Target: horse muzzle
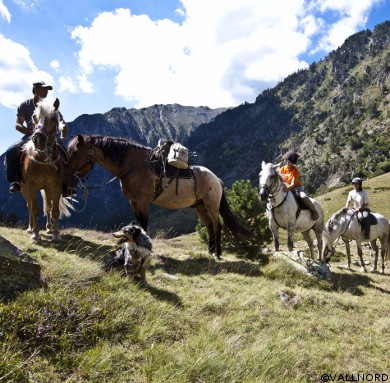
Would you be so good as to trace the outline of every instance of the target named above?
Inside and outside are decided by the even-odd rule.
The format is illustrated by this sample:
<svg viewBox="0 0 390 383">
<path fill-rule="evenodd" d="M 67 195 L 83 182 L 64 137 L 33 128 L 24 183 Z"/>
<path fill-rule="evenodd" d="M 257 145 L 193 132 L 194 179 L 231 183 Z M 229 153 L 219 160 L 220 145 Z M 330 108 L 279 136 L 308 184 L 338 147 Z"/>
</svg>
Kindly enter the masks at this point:
<svg viewBox="0 0 390 383">
<path fill-rule="evenodd" d="M 333 254 L 334 254 L 335 250 L 335 248 L 333 247 L 330 249 L 329 249 L 326 247 L 325 246 L 323 253 L 325 263 L 329 263 Z"/>
<path fill-rule="evenodd" d="M 269 194 L 267 190 L 263 188 L 261 188 L 259 192 L 259 197 L 262 202 L 266 202 L 269 196 Z"/>
</svg>

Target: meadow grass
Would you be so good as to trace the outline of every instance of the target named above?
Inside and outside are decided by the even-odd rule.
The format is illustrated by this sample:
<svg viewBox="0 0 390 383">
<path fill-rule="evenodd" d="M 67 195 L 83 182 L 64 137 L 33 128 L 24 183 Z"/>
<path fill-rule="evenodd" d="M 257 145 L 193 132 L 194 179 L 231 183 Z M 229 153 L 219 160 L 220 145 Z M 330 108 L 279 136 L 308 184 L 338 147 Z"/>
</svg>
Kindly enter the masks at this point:
<svg viewBox="0 0 390 383">
<path fill-rule="evenodd" d="M 155 382 L 192 383 L 320 382 L 322 374 L 390 374 L 389 350 L 390 336 L 389 275 L 361 273 L 355 264 L 350 272 L 342 266 L 345 260 L 342 246 L 338 246 L 339 254 L 331 264 L 331 279 L 322 280 L 303 274 L 281 259 L 271 257 L 265 265 L 224 253 L 222 261 L 211 259 L 196 233 L 168 239 L 161 233 L 154 238 L 154 259 L 152 268 L 147 274 L 149 288 L 141 288 L 119 271 L 104 272 L 102 265 L 116 241 L 110 234 L 74 228 L 62 230 L 62 244 L 52 244 L 44 233 L 40 243 L 31 243 L 28 235 L 20 228 L 0 227 L 0 234 L 37 259 L 42 268 L 43 287 L 22 293 L 12 298 L 3 297 L 0 307 L 0 382 L 30 383 L 123 382 L 147 383 Z M 345 202 L 345 191 L 340 189 L 327 196 L 321 204 L 330 213 L 340 207 L 327 207 L 327 203 Z M 298 240 L 295 246 L 305 248 L 305 244 Z M 370 262 L 370 253 L 365 249 L 365 258 Z M 378 196 L 389 191 L 386 187 Z"/>
</svg>

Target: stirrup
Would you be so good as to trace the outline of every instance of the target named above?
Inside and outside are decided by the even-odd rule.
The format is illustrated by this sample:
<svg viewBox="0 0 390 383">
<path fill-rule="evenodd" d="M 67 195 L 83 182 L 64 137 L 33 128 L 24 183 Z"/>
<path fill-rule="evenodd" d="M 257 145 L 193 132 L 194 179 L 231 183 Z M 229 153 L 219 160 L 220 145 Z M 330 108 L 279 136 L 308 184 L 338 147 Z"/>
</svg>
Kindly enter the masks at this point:
<svg viewBox="0 0 390 383">
<path fill-rule="evenodd" d="M 21 187 L 19 182 L 15 181 L 11 183 L 9 190 L 10 193 L 16 193 L 21 191 Z"/>
</svg>

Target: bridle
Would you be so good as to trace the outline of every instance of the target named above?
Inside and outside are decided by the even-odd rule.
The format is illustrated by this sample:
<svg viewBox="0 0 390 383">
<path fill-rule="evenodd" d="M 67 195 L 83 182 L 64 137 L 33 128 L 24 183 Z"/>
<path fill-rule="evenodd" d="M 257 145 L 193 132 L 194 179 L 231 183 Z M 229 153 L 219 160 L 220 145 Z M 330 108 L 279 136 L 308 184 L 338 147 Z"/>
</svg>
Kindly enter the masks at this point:
<svg viewBox="0 0 390 383">
<path fill-rule="evenodd" d="M 275 174 L 270 177 L 272 177 L 272 181 L 270 185 L 265 184 L 261 184 L 259 185 L 260 191 L 263 190 L 265 191 L 269 202 L 271 206 L 271 209 L 268 208 L 268 203 L 266 209 L 269 210 L 273 210 L 276 208 L 280 207 L 285 202 L 287 198 L 288 192 L 286 194 L 284 198 L 281 203 L 280 203 L 276 206 L 272 206 L 272 202 L 275 198 L 275 194 L 283 187 L 283 183 L 278 184 L 277 180 L 279 176 L 276 172 Z"/>
<path fill-rule="evenodd" d="M 352 221 L 353 217 L 356 213 L 354 210 L 352 214 L 347 213 L 346 211 L 346 216 L 349 216 L 349 221 L 345 220 L 342 230 L 342 231 L 337 237 L 336 241 L 333 241 L 337 243 L 338 241 L 348 229 L 349 225 Z M 334 254 L 335 250 L 335 245 L 334 247 L 332 243 L 332 246 L 330 250 L 327 246 L 324 249 L 324 257 L 328 262 L 333 254 Z M 327 229 L 323 231 L 327 234 L 325 235 L 332 234 L 333 228 L 333 221 L 329 221 L 328 225 L 326 226 L 329 226 L 324 228 Z M 327 253 L 330 252 L 330 256 L 328 258 Z"/>
<path fill-rule="evenodd" d="M 29 159 L 34 162 L 39 164 L 52 166 L 55 170 L 59 170 L 56 164 L 61 159 L 61 155 L 59 151 L 58 152 L 57 158 L 53 160 L 53 156 L 54 150 L 57 144 L 56 139 L 49 145 L 49 135 L 46 129 L 42 126 L 37 128 L 31 137 L 31 140 L 34 146 L 34 150 L 39 154 L 44 155 L 44 161 L 40 161 L 35 158 L 29 152 L 28 155 Z M 38 144 L 39 137 L 43 137 L 44 140 L 43 149 Z"/>
</svg>

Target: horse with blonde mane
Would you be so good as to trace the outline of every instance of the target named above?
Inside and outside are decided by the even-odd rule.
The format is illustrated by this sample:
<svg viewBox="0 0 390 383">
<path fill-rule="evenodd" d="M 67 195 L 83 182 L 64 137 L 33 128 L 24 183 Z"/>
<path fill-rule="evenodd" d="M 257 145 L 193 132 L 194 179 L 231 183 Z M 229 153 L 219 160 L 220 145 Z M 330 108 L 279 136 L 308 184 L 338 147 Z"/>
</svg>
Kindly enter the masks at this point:
<svg viewBox="0 0 390 383">
<path fill-rule="evenodd" d="M 34 113 L 35 120 L 39 122 L 30 140 L 23 146 L 22 155 L 22 169 L 21 192 L 26 201 L 29 212 L 29 224 L 27 232 L 32 234 L 31 239 L 35 241 L 40 240 L 38 221 L 39 210 L 38 197 L 38 193 L 40 190 L 43 200 L 43 204 L 44 214 L 47 218 L 46 225 L 46 232 L 52 235 L 52 242 L 59 242 L 61 239 L 59 233 L 59 224 L 58 222 L 61 217 L 70 215 L 68 205 L 62 195 L 62 187 L 64 175 L 64 160 L 60 150 L 56 138 L 56 133 L 59 128 L 61 121 L 58 109 L 60 104 L 58 98 L 52 103 L 46 100 L 39 102 Z"/>
</svg>

